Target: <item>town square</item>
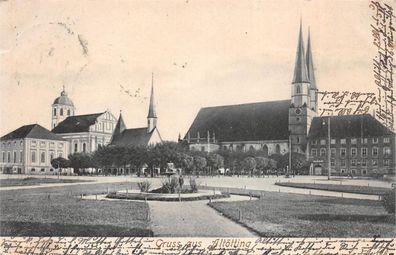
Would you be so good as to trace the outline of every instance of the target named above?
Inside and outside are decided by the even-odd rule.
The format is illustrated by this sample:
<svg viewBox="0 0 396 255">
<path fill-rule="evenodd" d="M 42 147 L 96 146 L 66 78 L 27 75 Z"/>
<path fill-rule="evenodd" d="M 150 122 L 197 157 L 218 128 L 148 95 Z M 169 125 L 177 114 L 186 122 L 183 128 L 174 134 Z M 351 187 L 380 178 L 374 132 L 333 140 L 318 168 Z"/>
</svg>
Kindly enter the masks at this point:
<svg viewBox="0 0 396 255">
<path fill-rule="evenodd" d="M 330 1 L 202 1 L 151 1 L 55 2 L 34 0 L 25 5 L 17 1 L 0 2 L 0 12 L 9 18 L 0 28 L 8 37 L 0 40 L 0 64 L 5 67 L 0 73 L 0 237 L 151 237 L 157 247 L 171 250 L 183 245 L 175 239 L 169 242 L 162 238 L 204 237 L 213 238 L 212 247 L 250 249 L 252 242 L 236 238 L 282 237 L 289 238 L 395 238 L 396 137 L 395 133 L 393 83 L 391 57 L 394 47 L 377 45 L 391 38 L 392 22 L 387 33 L 376 27 L 393 20 L 389 1 L 369 2 L 337 0 L 337 11 Z M 200 247 L 201 240 L 192 240 L 187 247 Z M 383 22 L 375 22 L 374 9 Z"/>
</svg>

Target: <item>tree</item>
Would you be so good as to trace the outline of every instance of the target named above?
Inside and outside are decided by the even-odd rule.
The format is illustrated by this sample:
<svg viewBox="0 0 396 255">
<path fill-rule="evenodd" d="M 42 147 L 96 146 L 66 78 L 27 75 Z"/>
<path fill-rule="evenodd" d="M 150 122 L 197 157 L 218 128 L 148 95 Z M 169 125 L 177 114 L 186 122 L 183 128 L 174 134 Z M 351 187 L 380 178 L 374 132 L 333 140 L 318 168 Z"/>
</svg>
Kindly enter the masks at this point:
<svg viewBox="0 0 396 255">
<path fill-rule="evenodd" d="M 261 173 L 265 173 L 263 172 L 269 168 L 269 159 L 264 157 L 255 157 L 256 163 L 256 167 L 260 172 Z"/>
<path fill-rule="evenodd" d="M 91 159 L 91 155 L 86 153 L 75 153 L 69 155 L 70 165 L 75 171 L 76 172 L 80 174 L 86 174 L 85 173 L 85 168 L 88 168 L 93 166 L 93 164 Z M 79 169 L 83 169 L 83 172 L 81 173 Z"/>
<path fill-rule="evenodd" d="M 192 170 L 194 165 L 194 158 L 191 156 L 185 153 L 179 152 L 177 155 L 176 166 L 181 168 L 187 173 L 191 173 Z"/>
<path fill-rule="evenodd" d="M 115 150 L 110 146 L 103 146 L 98 148 L 92 156 L 92 165 L 97 168 L 102 168 L 103 171 L 108 168 L 112 167 L 115 160 L 114 155 Z"/>
<path fill-rule="evenodd" d="M 252 157 L 247 157 L 242 161 L 242 165 L 245 171 L 246 169 L 249 173 L 251 175 L 255 168 L 257 164 L 255 159 Z"/>
<path fill-rule="evenodd" d="M 203 157 L 199 156 L 195 156 L 194 159 L 194 166 L 195 170 L 199 172 L 200 170 L 201 172 L 203 168 L 206 167 L 207 163 L 206 159 Z"/>
<path fill-rule="evenodd" d="M 148 160 L 148 164 L 151 169 L 155 167 L 160 167 L 160 169 L 165 169 L 167 168 L 167 164 L 171 162 L 175 163 L 177 161 L 179 152 L 183 151 L 183 149 L 181 145 L 175 142 L 164 142 L 157 144 L 154 146 L 149 147 L 148 152 L 149 155 Z"/>
<path fill-rule="evenodd" d="M 59 172 L 61 172 L 62 168 L 66 168 L 70 166 L 71 161 L 62 157 L 57 157 L 59 158 L 53 158 L 55 159 L 51 160 L 51 164 L 53 168 L 58 169 L 59 169 Z"/>
<path fill-rule="evenodd" d="M 224 165 L 224 158 L 218 154 L 214 153 L 212 153 L 208 155 L 207 160 L 207 165 L 212 169 L 210 170 L 215 170 L 223 167 Z"/>
<path fill-rule="evenodd" d="M 269 156 L 270 159 L 275 160 L 276 164 L 272 163 L 271 168 L 274 169 L 276 168 L 281 169 L 286 169 L 286 168 L 288 165 L 288 157 L 286 153 L 285 155 L 279 154 L 273 154 Z"/>
<path fill-rule="evenodd" d="M 140 171 L 143 166 L 147 161 L 148 155 L 147 149 L 143 147 L 139 146 L 132 146 L 127 148 L 127 158 L 128 162 L 132 168 L 133 167 L 138 173 Z"/>
<path fill-rule="evenodd" d="M 299 173 L 308 172 L 309 166 L 309 161 L 307 161 L 306 156 L 305 154 L 294 152 L 292 152 L 292 158 L 291 164 L 292 162 L 291 171 Z M 288 153 L 286 157 L 288 161 L 289 159 L 289 155 Z"/>
</svg>

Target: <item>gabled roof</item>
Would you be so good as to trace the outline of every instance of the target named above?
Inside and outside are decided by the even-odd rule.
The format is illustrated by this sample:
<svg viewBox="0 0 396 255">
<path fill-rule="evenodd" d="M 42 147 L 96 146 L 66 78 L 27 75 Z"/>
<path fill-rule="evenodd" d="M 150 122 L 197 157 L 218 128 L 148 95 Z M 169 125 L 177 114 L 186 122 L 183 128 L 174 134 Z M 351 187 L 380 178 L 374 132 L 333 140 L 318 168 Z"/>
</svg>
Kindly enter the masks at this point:
<svg viewBox="0 0 396 255">
<path fill-rule="evenodd" d="M 147 146 L 154 132 L 156 132 L 156 128 L 154 129 L 149 133 L 147 133 L 147 126 L 142 128 L 125 129 L 120 135 L 114 136 L 113 136 L 112 140 L 111 145 L 132 146 Z"/>
<path fill-rule="evenodd" d="M 201 138 L 206 137 L 208 130 L 211 134 L 215 133 L 216 140 L 223 141 L 247 141 L 270 140 L 283 140 L 288 139 L 288 114 L 291 100 L 282 100 L 280 101 L 275 101 L 223 106 L 211 107 L 202 108 L 197 115 L 184 139 L 187 139 L 189 132 L 191 138 L 196 138 L 199 131 Z"/>
<path fill-rule="evenodd" d="M 33 124 L 29 125 L 26 125 L 19 128 L 7 134 L 0 138 L 0 140 L 10 140 L 15 139 L 32 138 L 43 139 L 52 140 L 56 140 L 65 141 L 64 139 L 45 128 L 37 124 Z"/>
<path fill-rule="evenodd" d="M 331 138 L 350 138 L 369 137 L 373 137 L 390 135 L 394 135 L 394 132 L 393 132 L 382 124 L 376 119 L 372 116 L 368 114 L 364 114 L 362 115 L 355 115 L 333 116 L 330 117 L 330 134 Z M 328 117 L 315 117 L 312 121 L 309 133 L 309 139 L 327 137 L 328 125 L 327 127 Z"/>
<path fill-rule="evenodd" d="M 52 132 L 57 133 L 71 133 L 84 132 L 88 132 L 91 125 L 94 125 L 98 117 L 105 113 L 104 112 L 100 112 L 102 113 L 99 113 L 83 115 L 70 116 L 56 126 L 52 131 Z"/>
</svg>

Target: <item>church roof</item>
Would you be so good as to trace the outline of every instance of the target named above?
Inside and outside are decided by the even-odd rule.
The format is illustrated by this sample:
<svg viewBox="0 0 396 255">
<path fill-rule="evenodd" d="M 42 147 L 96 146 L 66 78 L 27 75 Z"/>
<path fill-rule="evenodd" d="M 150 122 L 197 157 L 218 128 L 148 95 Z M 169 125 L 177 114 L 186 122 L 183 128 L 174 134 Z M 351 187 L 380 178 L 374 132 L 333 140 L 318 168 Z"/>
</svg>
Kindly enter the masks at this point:
<svg viewBox="0 0 396 255">
<path fill-rule="evenodd" d="M 196 138 L 199 131 L 201 138 L 207 135 L 208 130 L 211 134 L 215 133 L 216 140 L 223 141 L 247 141 L 270 140 L 283 140 L 288 139 L 288 116 L 291 100 L 282 100 L 278 101 L 262 102 L 245 104 L 210 107 L 202 108 L 197 115 L 189 130 L 190 138 Z M 187 132 L 185 139 L 189 136 Z"/>
<path fill-rule="evenodd" d="M 52 132 L 57 133 L 71 133 L 84 132 L 88 132 L 90 127 L 90 126 L 94 125 L 98 117 L 102 115 L 105 112 L 100 112 L 102 113 L 98 113 L 82 115 L 70 116 L 68 117 L 57 125 L 52 131 Z"/>
<path fill-rule="evenodd" d="M 300 83 L 305 82 L 309 83 L 309 79 L 307 69 L 305 57 L 304 46 L 302 31 L 302 25 L 300 22 L 300 27 L 298 43 L 295 65 L 294 74 L 292 83 Z"/>
<path fill-rule="evenodd" d="M 61 96 L 55 99 L 53 103 L 53 105 L 58 104 L 71 106 L 75 106 L 74 105 L 72 101 L 67 95 L 64 89 L 61 93 Z"/>
<path fill-rule="evenodd" d="M 330 134 L 331 138 L 348 138 L 371 137 L 384 136 L 388 135 L 392 135 L 395 133 L 389 129 L 382 124 L 376 119 L 372 116 L 368 114 L 364 114 L 362 115 L 355 115 L 333 116 L 330 117 Z M 317 117 L 313 118 L 309 132 L 309 139 L 317 138 L 328 137 L 328 131 L 327 122 L 329 117 Z"/>
<path fill-rule="evenodd" d="M 26 125 L 19 128 L 7 134 L 0 138 L 0 140 L 10 140 L 14 139 L 33 138 L 51 140 L 59 140 L 64 141 L 64 139 L 53 133 L 47 129 L 37 124 L 33 124 L 29 125 Z"/>
<path fill-rule="evenodd" d="M 119 136 L 114 136 L 112 139 L 111 145 L 132 146 L 147 146 L 153 134 L 156 130 L 157 129 L 153 129 L 149 134 L 147 131 L 147 127 L 146 127 L 141 128 L 125 129 Z"/>
</svg>

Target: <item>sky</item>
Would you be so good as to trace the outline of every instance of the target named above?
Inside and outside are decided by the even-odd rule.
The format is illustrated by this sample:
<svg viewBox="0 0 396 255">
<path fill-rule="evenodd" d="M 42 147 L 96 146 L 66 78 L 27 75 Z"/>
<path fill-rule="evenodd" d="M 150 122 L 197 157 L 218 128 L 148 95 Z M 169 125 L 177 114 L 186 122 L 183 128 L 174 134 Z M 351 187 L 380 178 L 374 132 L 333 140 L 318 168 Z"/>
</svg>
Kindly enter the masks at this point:
<svg viewBox="0 0 396 255">
<path fill-rule="evenodd" d="M 372 11 L 369 7 L 369 1 L 345 0 L 300 1 L 296 0 L 250 1 L 198 1 L 194 0 L 174 1 L 98 1 L 64 0 L 54 1 L 9 0 L 0 2 L 0 79 L 0 134 L 3 135 L 23 125 L 37 123 L 47 128 L 51 126 L 51 105 L 64 86 L 76 109 L 76 114 L 87 114 L 110 110 L 117 118 L 121 109 L 127 128 L 146 126 L 152 73 L 153 72 L 159 131 L 165 140 L 176 140 L 179 132 L 183 137 L 201 107 L 289 99 L 297 45 L 300 16 L 302 20 L 305 45 L 309 26 L 311 35 L 315 73 L 319 90 L 375 92 L 375 87 L 372 69 L 372 59 L 375 54 L 370 27 Z"/>
</svg>

